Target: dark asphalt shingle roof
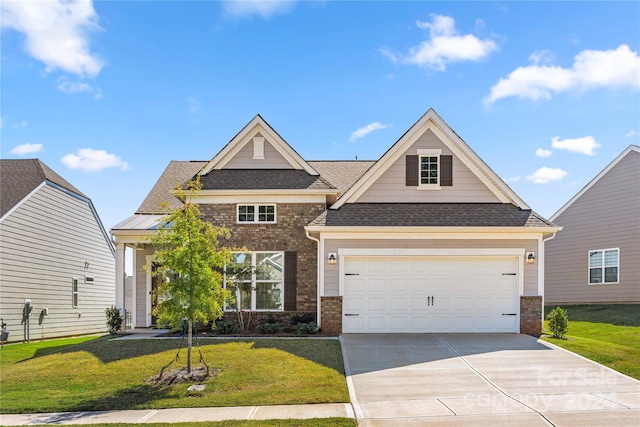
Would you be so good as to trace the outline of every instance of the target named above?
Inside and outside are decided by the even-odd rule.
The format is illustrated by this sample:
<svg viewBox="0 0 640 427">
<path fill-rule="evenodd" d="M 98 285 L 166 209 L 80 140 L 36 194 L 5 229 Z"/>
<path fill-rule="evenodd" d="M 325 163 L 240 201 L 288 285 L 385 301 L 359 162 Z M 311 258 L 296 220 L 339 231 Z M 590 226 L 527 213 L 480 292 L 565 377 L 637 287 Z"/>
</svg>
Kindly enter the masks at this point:
<svg viewBox="0 0 640 427">
<path fill-rule="evenodd" d="M 353 161 L 308 161 L 307 163 L 317 171 L 322 177 L 328 181 L 343 194 L 376 162 L 374 161 L 364 161 L 357 160 Z"/>
<path fill-rule="evenodd" d="M 17 204 L 32 191 L 45 180 L 49 181 L 74 193 L 84 197 L 88 197 L 50 168 L 38 159 L 2 159 L 0 162 L 0 216 L 2 216 Z"/>
<path fill-rule="evenodd" d="M 287 169 L 223 169 L 221 170 L 213 170 L 201 177 L 202 189 L 207 190 L 307 190 L 315 189 L 322 190 L 329 190 L 336 188 L 322 177 L 317 175 L 311 175 L 307 172 L 303 170 Z"/>
<path fill-rule="evenodd" d="M 554 226 L 554 224 L 530 210 L 523 210 L 513 204 L 503 203 L 428 203 L 424 204 L 408 203 L 353 203 L 344 205 L 338 209 L 329 209 L 322 214 L 309 224 L 310 226 L 361 227 L 407 226 L 414 227 L 538 227 Z"/>
<path fill-rule="evenodd" d="M 164 202 L 168 202 L 171 209 L 181 206 L 181 202 L 173 196 L 173 191 L 177 185 L 182 185 L 196 175 L 207 162 L 205 161 L 171 161 L 136 212 L 137 214 L 144 213 L 148 214 L 157 213 L 164 213 L 160 205 Z"/>
</svg>

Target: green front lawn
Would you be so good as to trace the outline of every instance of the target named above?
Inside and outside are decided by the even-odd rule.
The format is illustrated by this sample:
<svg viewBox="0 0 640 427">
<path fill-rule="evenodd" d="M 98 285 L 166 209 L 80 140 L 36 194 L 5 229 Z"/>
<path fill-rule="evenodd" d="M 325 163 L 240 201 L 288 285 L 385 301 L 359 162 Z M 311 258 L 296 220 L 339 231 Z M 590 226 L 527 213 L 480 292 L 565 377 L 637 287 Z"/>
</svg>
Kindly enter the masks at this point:
<svg viewBox="0 0 640 427">
<path fill-rule="evenodd" d="M 295 339 L 283 340 L 273 339 L 226 341 L 200 338 L 202 354 L 208 365 L 219 373 L 201 382 L 207 386 L 203 392 L 187 392 L 188 383 L 163 386 L 146 381 L 157 375 L 163 366 L 175 359 L 180 339 L 112 341 L 108 336 L 71 340 L 56 340 L 26 344 L 6 345 L 0 354 L 0 383 L 2 387 L 0 406 L 2 413 L 17 413 L 154 408 L 261 405 L 349 402 L 339 342 L 335 340 Z M 186 349 L 182 349 L 178 360 L 164 372 L 186 365 Z M 200 356 L 195 346 L 193 353 L 194 368 Z"/>
<path fill-rule="evenodd" d="M 181 423 L 172 423 L 171 427 L 356 427 L 356 423 L 355 419 L 347 418 L 321 418 L 316 419 L 293 419 L 271 420 L 232 420 L 213 422 Z M 76 424 L 76 427 L 139 427 L 139 424 L 108 423 L 110 424 Z M 143 427 L 163 427 L 167 424 L 161 423 L 145 423 Z"/>
<path fill-rule="evenodd" d="M 602 364 L 634 378 L 640 379 L 640 304 L 631 304 L 629 305 L 587 305 L 561 306 L 568 311 L 569 323 L 569 329 L 565 340 L 554 339 L 549 336 L 543 336 L 542 339 Z M 554 307 L 545 307 L 545 316 L 550 311 Z M 544 323 L 548 331 L 547 322 Z"/>
</svg>

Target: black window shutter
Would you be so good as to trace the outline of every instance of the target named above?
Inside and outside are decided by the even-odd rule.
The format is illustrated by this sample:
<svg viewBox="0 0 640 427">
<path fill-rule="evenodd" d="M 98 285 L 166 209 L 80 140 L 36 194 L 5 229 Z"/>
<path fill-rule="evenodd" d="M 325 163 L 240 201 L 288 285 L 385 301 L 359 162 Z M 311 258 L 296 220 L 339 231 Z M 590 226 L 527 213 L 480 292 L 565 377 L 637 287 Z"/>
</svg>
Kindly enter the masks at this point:
<svg viewBox="0 0 640 427">
<path fill-rule="evenodd" d="M 285 251 L 284 268 L 284 311 L 296 311 L 297 283 L 297 252 L 293 251 Z"/>
<path fill-rule="evenodd" d="M 419 155 L 406 155 L 406 186 L 412 186 L 417 187 L 419 183 L 419 165 L 418 167 L 419 159 Z"/>
<path fill-rule="evenodd" d="M 441 171 L 440 184 L 442 186 L 452 186 L 453 177 L 452 176 L 452 155 L 440 155 L 440 167 Z"/>
</svg>

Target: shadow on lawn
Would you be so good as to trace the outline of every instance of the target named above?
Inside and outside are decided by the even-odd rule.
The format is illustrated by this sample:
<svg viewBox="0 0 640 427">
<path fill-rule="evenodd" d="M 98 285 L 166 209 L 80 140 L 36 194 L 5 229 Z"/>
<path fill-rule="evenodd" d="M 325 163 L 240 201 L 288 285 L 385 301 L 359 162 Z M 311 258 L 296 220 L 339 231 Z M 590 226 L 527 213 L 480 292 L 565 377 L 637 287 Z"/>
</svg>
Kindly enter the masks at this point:
<svg viewBox="0 0 640 427">
<path fill-rule="evenodd" d="M 620 326 L 640 326 L 640 304 L 594 304 L 592 305 L 561 305 L 561 307 L 567 310 L 569 321 L 599 323 Z M 545 306 L 545 318 L 551 310 L 557 306 Z"/>
<path fill-rule="evenodd" d="M 166 398 L 172 393 L 171 387 L 163 387 L 145 384 L 146 385 L 133 386 L 129 388 L 118 391 L 111 395 L 83 401 L 74 406 L 69 408 L 70 411 L 101 411 L 150 408 L 149 403 L 158 400 Z M 77 414 L 81 417 L 83 414 Z"/>
</svg>

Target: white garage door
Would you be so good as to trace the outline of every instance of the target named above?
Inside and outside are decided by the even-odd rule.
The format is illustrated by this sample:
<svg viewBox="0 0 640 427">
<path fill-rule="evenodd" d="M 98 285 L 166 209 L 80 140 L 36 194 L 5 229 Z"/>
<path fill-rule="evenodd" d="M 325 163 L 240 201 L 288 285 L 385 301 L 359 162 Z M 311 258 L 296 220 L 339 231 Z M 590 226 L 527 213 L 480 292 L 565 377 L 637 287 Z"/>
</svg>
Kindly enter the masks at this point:
<svg viewBox="0 0 640 427">
<path fill-rule="evenodd" d="M 343 333 L 379 332 L 519 332 L 519 318 L 518 257 L 345 257 L 344 274 L 343 317 Z"/>
</svg>

